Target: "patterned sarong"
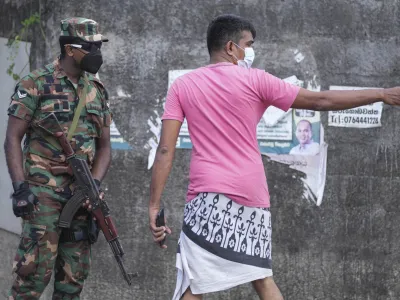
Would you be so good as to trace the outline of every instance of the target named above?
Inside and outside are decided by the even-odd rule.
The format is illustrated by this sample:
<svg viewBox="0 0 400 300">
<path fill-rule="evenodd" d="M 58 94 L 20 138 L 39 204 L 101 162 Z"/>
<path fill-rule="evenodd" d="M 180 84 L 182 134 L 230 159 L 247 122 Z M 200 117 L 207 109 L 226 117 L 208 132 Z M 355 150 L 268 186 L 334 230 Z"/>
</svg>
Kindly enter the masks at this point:
<svg viewBox="0 0 400 300">
<path fill-rule="evenodd" d="M 271 261 L 271 216 L 268 208 L 261 208 L 247 207 L 236 203 L 222 194 L 210 193 L 200 193 L 196 198 L 185 205 L 183 227 L 179 238 L 176 266 L 178 270 L 176 289 L 172 300 L 179 300 L 189 286 L 193 294 L 202 294 L 224 290 L 248 282 L 267 277 L 272 276 Z"/>
</svg>

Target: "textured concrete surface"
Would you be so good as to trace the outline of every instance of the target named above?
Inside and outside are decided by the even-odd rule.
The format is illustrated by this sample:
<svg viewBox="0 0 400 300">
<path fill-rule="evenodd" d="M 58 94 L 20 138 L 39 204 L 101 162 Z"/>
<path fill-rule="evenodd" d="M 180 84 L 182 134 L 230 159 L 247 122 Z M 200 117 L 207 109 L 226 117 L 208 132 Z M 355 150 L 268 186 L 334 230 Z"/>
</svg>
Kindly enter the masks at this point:
<svg viewBox="0 0 400 300">
<path fill-rule="evenodd" d="M 18 49 L 10 49 L 7 45 L 8 39 L 2 38 L 0 36 L 0 90 L 5 95 L 11 95 L 14 91 L 14 79 L 4 71 L 10 66 L 10 56 L 16 56 L 15 63 L 13 71 L 17 74 L 29 70 L 29 49 L 30 45 L 22 42 Z M 21 226 L 19 220 L 16 219 L 13 214 L 8 213 L 12 210 L 11 200 L 6 196 L 0 199 L 0 205 L 2 208 L 0 211 L 0 228 L 11 232 L 18 233 L 21 231 Z M 6 162 L 4 152 L 4 148 L 0 147 L 0 173 L 0 190 L 2 195 L 10 195 L 13 191 L 10 178 L 6 168 Z M 10 101 L 0 101 L 0 141 L 4 141 L 5 137 L 7 123 L 8 119 L 7 114 L 7 109 L 9 105 Z"/>
<path fill-rule="evenodd" d="M 183 1 L 128 0 L 70 1 L 3 1 L 0 10 L 0 36 L 9 36 L 19 25 L 19 20 L 40 9 L 47 41 L 40 37 L 38 28 L 33 28 L 30 38 L 32 45 L 31 59 L 33 69 L 52 59 L 57 55 L 58 21 L 73 14 L 98 19 L 111 41 L 103 50 L 105 61 L 100 76 L 108 87 L 112 100 L 115 121 L 121 133 L 136 149 L 131 152 L 114 152 L 112 165 L 106 180 L 110 205 L 117 222 L 126 254 L 128 267 L 141 273 L 132 288 L 127 288 L 120 276 L 104 238 L 94 247 L 92 271 L 83 294 L 83 299 L 170 299 L 175 281 L 175 250 L 182 214 L 190 154 L 188 150 L 178 150 L 174 167 L 164 197 L 173 234 L 168 242 L 169 249 L 161 253 L 151 242 L 147 227 L 147 204 L 150 173 L 147 169 L 147 151 L 143 147 L 152 134 L 148 132 L 147 119 L 157 110 L 160 114 L 163 106 L 156 100 L 165 96 L 169 69 L 193 69 L 208 62 L 205 40 L 206 28 L 211 18 L 221 13 L 236 13 L 251 19 L 258 29 L 255 66 L 266 70 L 282 78 L 294 75 L 304 81 L 316 75 L 324 90 L 333 85 L 388 87 L 398 83 L 400 74 L 399 55 L 400 4 L 394 0 L 352 0 L 342 1 L 312 0 Z M 348 129 L 327 127 L 327 113 L 322 114 L 326 138 L 329 145 L 326 191 L 322 206 L 318 208 L 299 197 L 302 187 L 299 175 L 285 166 L 264 160 L 272 197 L 274 265 L 275 278 L 286 299 L 324 299 L 379 300 L 400 299 L 399 271 L 400 217 L 397 197 L 399 193 L 399 108 L 384 107 L 381 129 Z M 8 253 L 1 257 L 0 288 L 4 292 L 9 284 L 8 269 L 17 238 L 0 231 L 2 253 Z M 217 294 L 204 299 L 257 299 L 249 284 L 230 291 Z M 296 48 L 306 56 L 302 63 L 295 63 L 293 52 Z"/>
</svg>

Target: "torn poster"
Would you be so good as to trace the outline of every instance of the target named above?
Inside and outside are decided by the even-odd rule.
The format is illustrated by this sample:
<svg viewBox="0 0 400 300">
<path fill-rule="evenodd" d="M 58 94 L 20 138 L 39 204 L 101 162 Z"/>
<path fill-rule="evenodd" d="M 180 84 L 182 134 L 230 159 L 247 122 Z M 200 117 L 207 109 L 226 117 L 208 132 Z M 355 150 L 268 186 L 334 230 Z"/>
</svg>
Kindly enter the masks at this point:
<svg viewBox="0 0 400 300">
<path fill-rule="evenodd" d="M 271 160 L 289 165 L 290 168 L 300 171 L 306 175 L 302 180 L 304 184 L 304 190 L 303 197 L 307 200 L 319 206 L 322 202 L 326 179 L 327 151 L 328 145 L 324 141 L 323 126 L 320 124 L 320 138 L 317 153 L 310 155 L 299 152 L 292 154 L 277 154 L 265 153 Z"/>
<path fill-rule="evenodd" d="M 147 123 L 149 127 L 149 131 L 152 132 L 153 136 L 149 139 L 145 146 L 145 149 L 149 149 L 148 164 L 148 168 L 149 170 L 152 166 L 154 162 L 157 148 L 160 140 L 160 136 L 161 132 L 162 122 L 157 111 L 154 111 L 155 115 L 154 117 L 152 116 L 148 119 Z"/>
<path fill-rule="evenodd" d="M 368 128 L 381 127 L 381 119 L 383 107 L 383 102 L 378 102 L 372 104 L 346 110 L 336 111 L 329 111 L 328 116 L 328 126 L 343 127 L 364 128 Z M 367 87 L 338 86 L 330 86 L 329 90 L 353 90 L 372 89 Z"/>
<path fill-rule="evenodd" d="M 261 119 L 257 127 L 257 139 L 261 153 L 270 154 L 290 154 L 313 155 L 317 154 L 319 151 L 320 129 L 320 113 L 315 111 L 294 109 L 289 113 L 284 114 L 276 113 L 281 116 L 275 125 L 271 126 L 266 125 L 265 121 L 265 117 Z"/>
<path fill-rule="evenodd" d="M 270 136 L 273 140 L 264 139 L 264 141 L 259 140 L 260 149 L 262 154 L 267 155 L 271 160 L 289 165 L 290 168 L 297 170 L 305 174 L 303 179 L 304 187 L 303 197 L 307 200 L 319 206 L 322 202 L 326 179 L 327 145 L 324 140 L 324 134 L 323 127 L 320 120 L 320 113 L 312 110 L 305 110 L 293 109 L 291 114 L 282 114 L 278 112 L 280 118 L 274 126 L 269 127 L 265 125 L 267 131 L 275 132 L 276 136 Z M 295 75 L 284 79 L 284 80 L 312 91 L 320 91 L 320 86 L 316 80 L 315 75 L 307 84 L 303 81 L 297 79 Z M 288 123 L 291 118 L 293 133 L 289 141 L 290 136 L 287 131 L 286 141 L 280 141 L 276 138 L 283 136 L 282 123 Z"/>
</svg>

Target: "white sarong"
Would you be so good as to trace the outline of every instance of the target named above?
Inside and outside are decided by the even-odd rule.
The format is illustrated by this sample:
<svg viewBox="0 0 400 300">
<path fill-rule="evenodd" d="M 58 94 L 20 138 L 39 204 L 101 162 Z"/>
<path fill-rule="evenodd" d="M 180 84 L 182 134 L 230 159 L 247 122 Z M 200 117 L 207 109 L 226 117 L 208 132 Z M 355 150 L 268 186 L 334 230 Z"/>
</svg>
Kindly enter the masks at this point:
<svg viewBox="0 0 400 300">
<path fill-rule="evenodd" d="M 173 300 L 179 300 L 189 286 L 193 294 L 202 294 L 224 290 L 259 279 L 272 276 L 271 261 L 271 215 L 268 208 L 247 207 L 236 203 L 222 194 L 210 193 L 200 193 L 196 198 L 185 205 L 183 226 L 178 244 L 176 267 L 178 272 L 177 277 L 177 282 Z"/>
</svg>

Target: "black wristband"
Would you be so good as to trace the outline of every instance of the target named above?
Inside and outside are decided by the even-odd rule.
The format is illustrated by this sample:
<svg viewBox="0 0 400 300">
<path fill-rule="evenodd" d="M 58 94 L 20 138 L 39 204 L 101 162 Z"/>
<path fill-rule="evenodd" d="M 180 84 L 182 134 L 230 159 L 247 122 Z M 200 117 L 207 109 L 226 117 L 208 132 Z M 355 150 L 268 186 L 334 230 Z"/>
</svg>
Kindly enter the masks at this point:
<svg viewBox="0 0 400 300">
<path fill-rule="evenodd" d="M 16 181 L 12 183 L 14 191 L 14 192 L 22 188 L 28 188 L 29 186 L 27 182 L 25 181 Z"/>
</svg>

